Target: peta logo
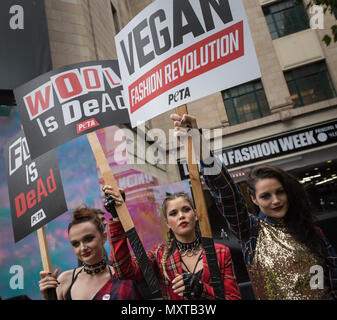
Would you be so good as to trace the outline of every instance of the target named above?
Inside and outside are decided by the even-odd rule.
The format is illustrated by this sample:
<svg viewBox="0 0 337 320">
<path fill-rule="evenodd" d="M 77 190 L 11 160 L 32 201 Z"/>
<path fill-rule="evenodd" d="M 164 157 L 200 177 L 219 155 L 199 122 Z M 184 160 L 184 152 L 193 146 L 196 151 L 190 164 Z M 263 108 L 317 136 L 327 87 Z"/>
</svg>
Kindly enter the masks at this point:
<svg viewBox="0 0 337 320">
<path fill-rule="evenodd" d="M 40 209 L 40 210 L 36 212 L 36 213 L 31 216 L 31 227 L 35 226 L 36 224 L 40 222 L 47 217 L 46 216 L 46 215 L 43 209 Z"/>
<path fill-rule="evenodd" d="M 188 87 L 181 89 L 171 94 L 169 94 L 168 98 L 168 102 L 170 106 L 172 101 L 177 102 L 185 99 L 191 96 L 189 87 Z"/>
<path fill-rule="evenodd" d="M 93 118 L 90 119 L 85 121 L 81 123 L 77 124 L 77 133 L 80 133 L 92 128 L 99 126 L 99 123 Z"/>
<path fill-rule="evenodd" d="M 14 5 L 10 7 L 9 13 L 13 15 L 10 19 L 9 21 L 9 25 L 12 30 L 16 30 L 20 29 L 20 30 L 24 29 L 24 10 L 22 6 L 18 5 Z"/>
</svg>

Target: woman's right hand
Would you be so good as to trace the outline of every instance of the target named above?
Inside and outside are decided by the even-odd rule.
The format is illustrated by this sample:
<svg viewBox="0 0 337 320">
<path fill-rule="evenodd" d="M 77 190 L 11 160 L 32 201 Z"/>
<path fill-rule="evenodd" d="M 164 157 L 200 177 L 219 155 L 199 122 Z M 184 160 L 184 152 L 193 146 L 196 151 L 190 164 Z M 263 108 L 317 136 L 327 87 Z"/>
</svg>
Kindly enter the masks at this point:
<svg viewBox="0 0 337 320">
<path fill-rule="evenodd" d="M 190 129 L 198 129 L 197 120 L 196 122 L 196 117 L 193 116 L 189 114 L 182 114 L 184 115 L 180 116 L 177 114 L 171 114 L 170 117 L 174 124 L 174 132 L 176 136 L 185 136 Z"/>
<path fill-rule="evenodd" d="M 102 189 L 102 190 L 105 194 L 105 199 L 104 206 L 107 211 L 111 213 L 112 217 L 114 220 L 118 220 L 118 216 L 117 212 L 115 208 L 122 205 L 125 199 L 125 194 L 123 189 L 119 189 L 119 193 L 116 193 L 112 187 L 108 185 L 104 185 Z"/>
<path fill-rule="evenodd" d="M 109 194 L 113 198 L 115 202 L 115 206 L 121 206 L 123 203 L 124 202 L 122 197 L 121 195 L 125 194 L 123 189 L 119 189 L 120 194 L 115 192 L 113 188 L 109 185 L 104 185 L 102 189 L 102 190 L 105 194 Z"/>
<path fill-rule="evenodd" d="M 49 299 L 48 298 L 47 289 L 54 288 L 56 289 L 59 285 L 60 284 L 57 279 L 57 277 L 59 270 L 57 269 L 53 272 L 41 271 L 40 274 L 41 279 L 39 282 L 39 287 L 42 295 L 45 300 Z"/>
</svg>

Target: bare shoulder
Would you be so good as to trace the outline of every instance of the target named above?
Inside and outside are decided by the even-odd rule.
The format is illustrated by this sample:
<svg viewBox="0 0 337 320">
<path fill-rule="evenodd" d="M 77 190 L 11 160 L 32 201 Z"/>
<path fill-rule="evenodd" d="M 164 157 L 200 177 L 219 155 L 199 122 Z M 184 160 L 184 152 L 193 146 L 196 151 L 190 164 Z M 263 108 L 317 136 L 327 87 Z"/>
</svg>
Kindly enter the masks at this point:
<svg viewBox="0 0 337 320">
<path fill-rule="evenodd" d="M 73 273 L 74 271 L 74 269 L 70 270 L 68 270 L 61 273 L 58 278 L 58 281 L 62 283 L 63 282 L 69 282 L 67 281 L 71 282 Z"/>
</svg>

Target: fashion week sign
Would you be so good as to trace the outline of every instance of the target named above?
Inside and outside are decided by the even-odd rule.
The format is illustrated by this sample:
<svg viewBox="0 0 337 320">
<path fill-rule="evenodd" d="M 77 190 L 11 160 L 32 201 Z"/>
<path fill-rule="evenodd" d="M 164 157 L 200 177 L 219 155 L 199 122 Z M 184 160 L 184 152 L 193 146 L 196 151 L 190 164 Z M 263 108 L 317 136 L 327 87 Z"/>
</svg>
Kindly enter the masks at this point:
<svg viewBox="0 0 337 320">
<path fill-rule="evenodd" d="M 313 149 L 322 146 L 328 145 L 337 142 L 337 121 L 333 121 L 327 123 L 277 136 L 251 143 L 229 148 L 214 150 L 214 156 L 223 162 L 227 168 L 237 168 L 249 164 L 254 164 L 258 162 L 295 153 Z M 188 178 L 188 173 L 186 160 L 182 158 L 179 162 L 179 167 L 181 179 L 185 179 Z"/>
<path fill-rule="evenodd" d="M 124 90 L 124 98 L 129 111 L 132 127 L 176 107 L 220 91 L 261 77 L 260 71 L 243 4 L 241 0 L 157 0 L 140 12 L 115 38 L 118 58 Z"/>
<path fill-rule="evenodd" d="M 329 123 L 290 133 L 272 138 L 230 149 L 222 150 L 221 152 L 215 151 L 215 156 L 221 159 L 224 164 L 229 168 L 236 167 L 285 155 L 302 151 L 337 142 L 337 122 L 334 121 Z"/>
</svg>

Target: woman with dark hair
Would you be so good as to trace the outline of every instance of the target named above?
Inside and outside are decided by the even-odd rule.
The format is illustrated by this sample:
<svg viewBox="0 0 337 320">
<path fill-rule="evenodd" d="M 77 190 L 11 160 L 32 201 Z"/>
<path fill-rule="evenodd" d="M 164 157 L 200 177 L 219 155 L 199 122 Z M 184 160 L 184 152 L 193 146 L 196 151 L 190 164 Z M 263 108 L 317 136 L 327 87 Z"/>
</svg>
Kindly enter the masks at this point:
<svg viewBox="0 0 337 320">
<path fill-rule="evenodd" d="M 215 200 L 220 211 L 226 219 L 230 229 L 240 241 L 245 261 L 255 294 L 257 299 L 337 299 L 337 255 L 320 229 L 314 225 L 309 200 L 304 189 L 296 178 L 279 168 L 272 166 L 263 166 L 255 168 L 248 177 L 248 191 L 253 202 L 260 210 L 258 216 L 248 213 L 246 207 L 245 200 L 223 164 L 214 156 L 212 165 L 219 168 L 218 173 L 211 175 L 204 174 L 204 170 L 208 167 L 205 163 L 210 163 L 209 159 L 201 162 L 201 170 L 212 195 Z M 185 131 L 191 128 L 197 128 L 196 118 L 190 115 L 181 116 L 174 114 L 170 116 L 174 123 L 176 131 Z"/>
<path fill-rule="evenodd" d="M 57 299 L 60 300 L 114 300 L 137 299 L 142 299 L 142 293 L 134 281 L 119 281 L 113 273 L 112 267 L 108 265 L 105 256 L 104 243 L 106 242 L 107 236 L 104 225 L 93 209 L 83 207 L 73 211 L 73 218 L 68 227 L 68 236 L 72 247 L 77 257 L 83 264 L 81 267 L 63 272 L 57 279 L 58 269 L 51 273 L 40 271 L 41 280 L 39 282 L 39 286 L 44 299 L 48 299 L 47 289 L 56 289 Z"/>
<path fill-rule="evenodd" d="M 185 193 L 177 193 L 166 197 L 163 203 L 163 213 L 165 221 L 169 230 L 167 243 L 163 244 L 155 245 L 152 251 L 147 252 L 151 264 L 161 283 L 163 299 L 177 300 L 202 299 L 215 299 L 214 295 L 214 291 L 210 284 L 210 275 L 204 249 L 202 247 L 200 236 L 197 226 L 197 216 L 191 200 Z M 120 222 L 117 217 L 113 217 L 108 225 L 112 246 L 112 253 L 111 260 L 116 273 L 121 280 L 127 279 L 140 280 L 144 278 L 143 274 L 136 259 L 132 258 L 127 244 L 126 235 Z M 215 244 L 221 277 L 224 287 L 225 294 L 224 298 L 230 300 L 240 299 L 237 285 L 233 276 L 230 253 L 228 248 L 220 244 Z M 122 198 L 109 186 L 104 186 L 103 191 L 115 200 L 115 206 L 122 205 Z"/>
</svg>

